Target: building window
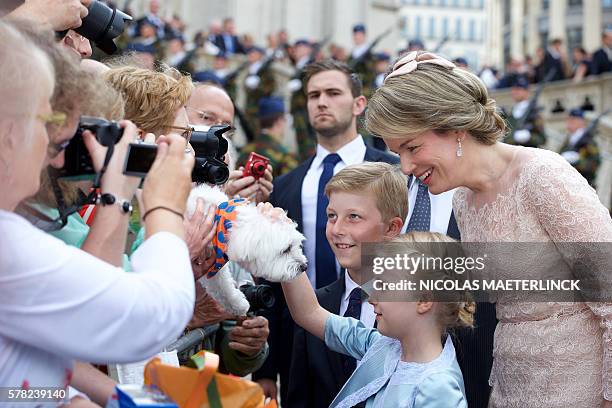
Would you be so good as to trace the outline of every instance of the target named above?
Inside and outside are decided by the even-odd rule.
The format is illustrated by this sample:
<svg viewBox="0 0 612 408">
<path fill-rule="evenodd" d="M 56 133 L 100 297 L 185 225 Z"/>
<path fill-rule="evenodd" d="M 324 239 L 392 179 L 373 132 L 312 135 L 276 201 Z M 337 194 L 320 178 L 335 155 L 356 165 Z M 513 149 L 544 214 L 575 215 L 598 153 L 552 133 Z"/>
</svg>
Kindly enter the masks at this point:
<svg viewBox="0 0 612 408">
<path fill-rule="evenodd" d="M 612 0 L 603 0 L 603 7 L 608 8 L 612 8 Z"/>
<path fill-rule="evenodd" d="M 440 0 L 440 6 L 442 7 L 446 7 L 447 5 L 447 1 L 445 0 Z"/>
<path fill-rule="evenodd" d="M 470 19 L 469 24 L 469 32 L 468 37 L 469 41 L 476 41 L 476 22 L 474 19 Z"/>
<path fill-rule="evenodd" d="M 446 17 L 445 16 L 442 20 L 442 36 L 443 38 L 448 36 L 448 18 Z"/>
<path fill-rule="evenodd" d="M 403 16 L 402 19 L 402 29 L 404 36 L 408 36 L 409 28 L 408 18 L 407 16 Z"/>
<path fill-rule="evenodd" d="M 472 0 L 465 0 L 465 7 L 467 8 L 471 8 L 472 6 Z"/>
<path fill-rule="evenodd" d="M 415 37 L 417 38 L 421 38 L 421 16 L 416 16 L 415 19 Z"/>
<path fill-rule="evenodd" d="M 484 0 L 479 0 L 479 9 L 484 9 L 485 7 Z"/>
<path fill-rule="evenodd" d="M 462 22 L 461 18 L 457 18 L 456 20 L 455 29 L 455 40 L 459 40 L 458 41 L 462 40 Z"/>
<path fill-rule="evenodd" d="M 583 2 L 582 0 L 569 0 L 568 2 L 568 6 L 571 7 L 581 7 Z"/>
<path fill-rule="evenodd" d="M 452 0 L 452 6 L 455 7 L 459 7 L 459 0 Z"/>
<path fill-rule="evenodd" d="M 426 5 L 428 6 L 432 6 L 433 4 L 432 0 L 426 0 Z"/>
<path fill-rule="evenodd" d="M 435 18 L 434 16 L 430 16 L 429 21 L 429 29 L 428 34 L 430 38 L 436 37 L 435 36 Z"/>
</svg>

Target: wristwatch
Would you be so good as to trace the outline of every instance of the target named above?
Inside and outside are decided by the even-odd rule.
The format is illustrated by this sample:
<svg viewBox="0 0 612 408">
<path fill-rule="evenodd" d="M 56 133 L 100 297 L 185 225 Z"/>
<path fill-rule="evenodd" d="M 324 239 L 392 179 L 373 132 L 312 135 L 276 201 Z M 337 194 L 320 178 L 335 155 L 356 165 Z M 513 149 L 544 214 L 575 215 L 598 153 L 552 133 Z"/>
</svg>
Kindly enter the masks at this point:
<svg viewBox="0 0 612 408">
<path fill-rule="evenodd" d="M 133 207 L 130 201 L 125 199 L 118 199 L 113 195 L 109 193 L 104 193 L 99 196 L 98 201 L 103 206 L 115 204 L 119 206 L 121 210 L 124 214 L 128 214 L 133 211 Z"/>
</svg>

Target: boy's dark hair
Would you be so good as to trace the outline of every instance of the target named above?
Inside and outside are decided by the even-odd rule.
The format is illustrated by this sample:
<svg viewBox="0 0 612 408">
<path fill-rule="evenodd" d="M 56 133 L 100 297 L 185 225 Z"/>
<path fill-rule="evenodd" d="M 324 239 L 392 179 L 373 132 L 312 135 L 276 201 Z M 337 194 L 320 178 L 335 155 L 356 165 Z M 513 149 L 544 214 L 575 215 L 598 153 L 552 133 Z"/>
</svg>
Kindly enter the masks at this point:
<svg viewBox="0 0 612 408">
<path fill-rule="evenodd" d="M 308 64 L 304 69 L 303 84 L 304 93 L 307 93 L 307 86 L 310 79 L 315 75 L 322 72 L 335 70 L 343 73 L 346 75 L 351 91 L 353 97 L 355 98 L 362 95 L 362 83 L 357 74 L 352 71 L 346 63 L 331 59 L 328 59 Z"/>
<path fill-rule="evenodd" d="M 259 118 L 259 124 L 261 129 L 268 129 L 274 126 L 275 122 L 284 117 L 284 113 L 276 113 L 274 114 L 273 114 L 262 117 Z"/>
</svg>

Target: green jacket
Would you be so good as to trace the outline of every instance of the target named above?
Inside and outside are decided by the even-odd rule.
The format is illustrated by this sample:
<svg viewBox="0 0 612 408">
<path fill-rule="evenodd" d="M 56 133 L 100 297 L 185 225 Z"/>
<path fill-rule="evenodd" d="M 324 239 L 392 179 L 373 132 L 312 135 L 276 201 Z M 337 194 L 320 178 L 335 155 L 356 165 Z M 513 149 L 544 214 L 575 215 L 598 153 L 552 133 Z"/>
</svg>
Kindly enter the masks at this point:
<svg viewBox="0 0 612 408">
<path fill-rule="evenodd" d="M 212 351 L 220 356 L 220 370 L 224 373 L 228 373 L 239 376 L 244 376 L 255 371 L 261 367 L 268 355 L 268 344 L 266 343 L 260 352 L 253 356 L 249 356 L 239 351 L 229 348 L 229 333 L 236 324 L 235 320 L 225 320 L 210 329 L 205 330 L 209 334 L 199 346 L 179 354 L 179 360 L 183 363 L 187 362 L 192 354 L 203 349 Z M 237 264 L 230 262 L 230 270 L 233 278 L 238 282 L 248 281 L 253 283 L 253 278 L 249 272 L 239 267 Z M 136 250 L 144 241 L 145 231 L 145 227 L 141 228 L 135 241 L 132 247 L 132 252 Z"/>
</svg>

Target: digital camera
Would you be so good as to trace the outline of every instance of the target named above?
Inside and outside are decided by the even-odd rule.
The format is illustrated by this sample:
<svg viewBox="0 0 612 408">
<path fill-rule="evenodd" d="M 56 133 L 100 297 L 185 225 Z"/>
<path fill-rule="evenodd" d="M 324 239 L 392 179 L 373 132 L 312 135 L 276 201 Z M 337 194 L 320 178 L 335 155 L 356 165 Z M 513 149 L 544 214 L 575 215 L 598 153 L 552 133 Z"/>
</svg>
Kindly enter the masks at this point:
<svg viewBox="0 0 612 408">
<path fill-rule="evenodd" d="M 258 154 L 254 152 L 251 152 L 246 163 L 244 167 L 243 173 L 243 177 L 252 176 L 257 180 L 264 176 L 265 171 L 270 161 L 268 157 Z"/>
<path fill-rule="evenodd" d="M 81 116 L 76 133 L 70 141 L 65 150 L 65 164 L 63 168 L 58 171 L 58 177 L 67 178 L 74 178 L 95 175 L 95 171 L 88 151 L 83 141 L 82 134 L 84 131 L 88 130 L 95 134 L 97 141 L 104 146 L 108 147 L 117 143 L 121 138 L 123 134 L 123 130 L 118 123 L 95 117 Z"/>
<path fill-rule="evenodd" d="M 131 21 L 132 17 L 118 9 L 109 7 L 105 4 L 99 1 L 92 1 L 88 9 L 89 13 L 83 20 L 81 26 L 73 30 L 95 43 L 97 47 L 108 54 L 112 54 L 118 49 L 113 40 L 123 33 L 127 21 Z"/>
<path fill-rule="evenodd" d="M 275 297 L 272 288 L 268 285 L 263 285 L 245 284 L 240 286 L 240 291 L 244 294 L 250 305 L 249 312 L 251 313 L 255 313 L 272 308 L 275 302 Z"/>
<path fill-rule="evenodd" d="M 232 129 L 231 126 L 221 125 L 209 127 L 207 126 L 195 126 L 190 141 L 195 153 L 195 164 L 192 173 L 192 181 L 199 183 L 207 183 L 219 185 L 225 183 L 229 177 L 229 169 L 224 161 L 224 157 L 228 149 L 228 142 L 223 136 L 224 133 Z M 132 143 L 129 146 L 123 173 L 127 175 L 141 177 L 145 177 L 154 161 L 157 153 L 157 146 L 143 143 Z"/>
</svg>

